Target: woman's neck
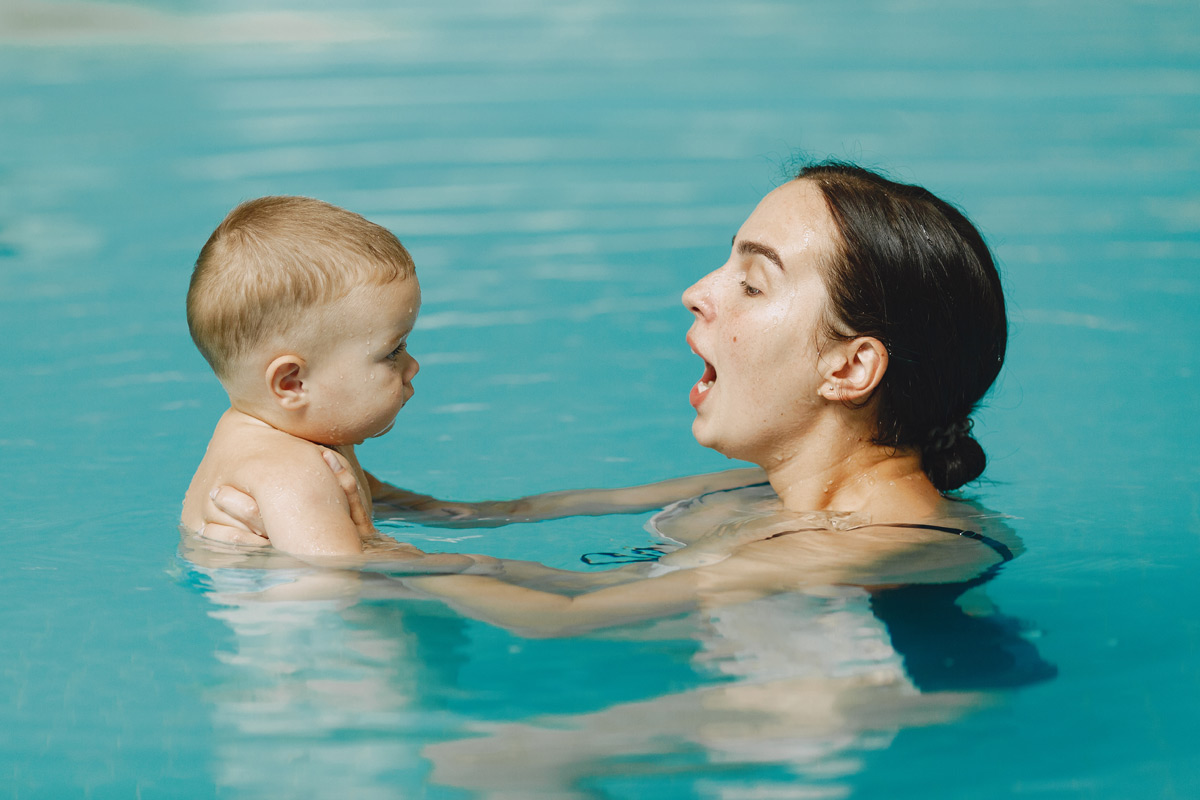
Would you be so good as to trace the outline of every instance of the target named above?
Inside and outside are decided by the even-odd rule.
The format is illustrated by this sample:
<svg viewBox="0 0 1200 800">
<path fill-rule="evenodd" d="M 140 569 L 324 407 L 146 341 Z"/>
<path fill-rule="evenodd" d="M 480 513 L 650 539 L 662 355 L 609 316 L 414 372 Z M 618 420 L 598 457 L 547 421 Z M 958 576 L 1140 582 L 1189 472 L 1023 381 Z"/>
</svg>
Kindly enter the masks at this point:
<svg viewBox="0 0 1200 800">
<path fill-rule="evenodd" d="M 936 514 L 944 499 L 921 469 L 919 453 L 862 443 L 855 447 L 848 447 L 841 453 L 829 451 L 822 458 L 806 458 L 801 454 L 764 465 L 770 483 L 786 508 L 793 511 L 829 511 L 867 514 L 879 522 L 924 518 Z"/>
</svg>

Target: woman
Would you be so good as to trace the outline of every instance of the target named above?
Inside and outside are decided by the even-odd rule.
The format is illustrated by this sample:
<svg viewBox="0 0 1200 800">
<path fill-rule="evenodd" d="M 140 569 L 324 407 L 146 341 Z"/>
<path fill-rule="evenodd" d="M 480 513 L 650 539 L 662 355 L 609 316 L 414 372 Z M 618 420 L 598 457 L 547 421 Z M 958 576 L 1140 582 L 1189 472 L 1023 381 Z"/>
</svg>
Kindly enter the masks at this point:
<svg viewBox="0 0 1200 800">
<path fill-rule="evenodd" d="M 626 570 L 608 579 L 613 585 L 569 597 L 530 588 L 547 575 L 533 566 L 506 563 L 500 576 L 460 575 L 410 578 L 407 586 L 489 621 L 536 635 L 563 634 L 764 596 L 806 585 L 846 584 L 869 587 L 968 580 L 1011 556 L 1018 543 L 999 526 L 987 526 L 977 510 L 946 495 L 981 474 L 986 458 L 971 434 L 971 414 L 993 382 L 1003 362 L 1007 334 L 1003 295 L 993 259 L 978 232 L 958 210 L 919 187 L 899 184 L 849 164 L 827 163 L 809 167 L 765 197 L 735 235 L 729 261 L 684 292 L 683 301 L 695 317 L 687 339 L 705 370 L 691 391 L 695 439 L 723 454 L 761 466 L 771 491 L 716 493 L 659 517 L 660 532 L 686 546 L 666 555 L 650 570 Z M 562 493 L 499 504 L 443 504 L 399 491 L 399 507 L 458 513 L 461 524 L 628 510 L 657 506 L 671 499 L 746 483 L 749 475 L 741 473 L 611 492 Z M 254 529 L 254 515 L 227 492 L 221 498 L 225 511 Z"/>
</svg>

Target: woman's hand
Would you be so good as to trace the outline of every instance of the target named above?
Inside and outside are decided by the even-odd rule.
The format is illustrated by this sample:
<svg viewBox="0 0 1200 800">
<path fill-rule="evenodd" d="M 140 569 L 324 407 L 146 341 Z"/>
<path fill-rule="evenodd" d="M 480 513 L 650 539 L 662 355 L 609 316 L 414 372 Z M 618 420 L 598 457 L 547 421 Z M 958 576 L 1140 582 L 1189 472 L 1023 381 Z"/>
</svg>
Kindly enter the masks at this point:
<svg viewBox="0 0 1200 800">
<path fill-rule="evenodd" d="M 253 497 L 231 486 L 225 485 L 213 489 L 208 496 L 203 511 L 203 522 L 197 533 L 203 538 L 226 544 L 259 547 L 270 545 L 257 503 Z"/>
<path fill-rule="evenodd" d="M 213 490 L 205 504 L 204 523 L 198 533 L 204 538 L 228 544 L 251 546 L 266 546 L 270 544 L 257 503 L 252 496 L 232 486 L 224 485 Z M 354 474 L 343 456 L 327 448 L 322 455 L 347 499 L 351 518 L 361 539 L 366 540 L 376 535 L 371 515 L 363 505 Z"/>
<path fill-rule="evenodd" d="M 332 471 L 347 499 L 351 518 L 357 530 L 360 540 L 366 541 L 376 535 L 371 509 L 364 507 L 356 477 L 347 460 L 340 454 L 330 449 L 324 449 L 322 454 L 325 461 Z"/>
</svg>

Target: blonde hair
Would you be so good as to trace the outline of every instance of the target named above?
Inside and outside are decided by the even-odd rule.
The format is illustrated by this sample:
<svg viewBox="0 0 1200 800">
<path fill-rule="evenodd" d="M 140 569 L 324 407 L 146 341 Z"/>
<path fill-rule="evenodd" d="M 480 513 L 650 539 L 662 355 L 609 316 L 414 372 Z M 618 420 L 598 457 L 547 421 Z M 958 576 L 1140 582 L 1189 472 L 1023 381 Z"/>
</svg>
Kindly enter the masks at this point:
<svg viewBox="0 0 1200 800">
<path fill-rule="evenodd" d="M 415 270 L 410 254 L 392 233 L 357 214 L 308 197 L 271 196 L 245 202 L 234 209 L 215 230 L 199 254 L 187 294 L 187 321 L 193 341 L 218 376 L 223 379 L 232 361 L 273 335 L 295 325 L 301 311 L 338 299 L 359 284 L 382 285 L 408 276 Z"/>
</svg>

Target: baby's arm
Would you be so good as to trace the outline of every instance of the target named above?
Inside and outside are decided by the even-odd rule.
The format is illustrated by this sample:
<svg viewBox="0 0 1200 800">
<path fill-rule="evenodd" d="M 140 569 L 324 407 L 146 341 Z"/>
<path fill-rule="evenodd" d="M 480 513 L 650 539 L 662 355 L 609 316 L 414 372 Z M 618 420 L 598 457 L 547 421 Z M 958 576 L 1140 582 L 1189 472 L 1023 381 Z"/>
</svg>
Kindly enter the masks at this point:
<svg viewBox="0 0 1200 800">
<path fill-rule="evenodd" d="M 263 532 L 277 550 L 299 556 L 335 556 L 354 555 L 362 552 L 362 539 L 347 493 L 318 448 L 306 444 L 252 459 L 240 471 L 247 485 L 234 487 L 244 489 L 256 502 Z"/>
</svg>

